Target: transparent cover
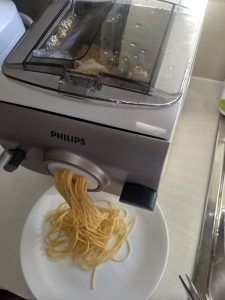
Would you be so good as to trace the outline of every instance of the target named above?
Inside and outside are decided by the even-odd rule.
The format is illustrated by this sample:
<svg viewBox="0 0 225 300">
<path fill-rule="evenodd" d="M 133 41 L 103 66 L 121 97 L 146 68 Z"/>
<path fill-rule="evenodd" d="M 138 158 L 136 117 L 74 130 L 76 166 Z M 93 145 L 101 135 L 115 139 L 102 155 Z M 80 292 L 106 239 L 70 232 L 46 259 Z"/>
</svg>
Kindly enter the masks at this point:
<svg viewBox="0 0 225 300">
<path fill-rule="evenodd" d="M 46 58 L 50 63 L 62 64 L 66 70 L 65 76 L 60 82 L 60 90 L 80 94 L 94 98 L 119 102 L 143 103 L 145 106 L 149 103 L 168 103 L 179 97 L 186 76 L 196 39 L 198 24 L 185 7 L 179 5 L 179 0 L 170 1 L 156 0 L 77 0 L 57 23 L 53 30 L 51 29 L 39 44 L 32 54 L 35 59 L 35 64 L 43 60 L 46 66 Z M 131 95 L 125 91 L 139 92 L 139 96 Z M 66 65 L 64 61 L 70 61 L 70 66 Z M 129 100 L 134 98 L 138 100 Z"/>
<path fill-rule="evenodd" d="M 115 78 L 137 82 L 147 87 L 150 83 L 162 46 L 171 16 L 173 7 L 170 3 L 166 3 L 155 0 L 142 1 L 138 0 L 130 1 L 77 1 L 74 10 L 68 13 L 51 34 L 42 47 L 33 51 L 33 56 L 74 60 L 73 71 L 81 74 Z"/>
</svg>

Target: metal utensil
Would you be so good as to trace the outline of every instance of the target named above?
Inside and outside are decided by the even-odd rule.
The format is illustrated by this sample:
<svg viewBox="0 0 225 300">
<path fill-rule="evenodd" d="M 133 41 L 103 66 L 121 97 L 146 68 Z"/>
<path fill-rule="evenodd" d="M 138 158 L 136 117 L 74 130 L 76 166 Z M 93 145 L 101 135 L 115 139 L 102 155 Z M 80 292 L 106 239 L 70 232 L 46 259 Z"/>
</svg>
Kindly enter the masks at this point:
<svg viewBox="0 0 225 300">
<path fill-rule="evenodd" d="M 210 273 L 209 290 L 208 292 L 211 298 L 211 299 L 222 300 L 224 299 L 225 287 L 225 272 L 224 274 L 225 266 L 225 257 L 224 253 L 225 249 L 225 240 L 224 236 L 225 232 L 224 228 L 225 224 L 225 212 L 223 207 L 221 207 L 220 212 L 217 217 L 219 221 L 214 233 L 215 238 L 215 244 L 212 255 L 210 269 Z"/>
<path fill-rule="evenodd" d="M 218 300 L 225 300 L 225 236 L 225 232 L 224 228 L 225 224 L 225 166 L 225 117 L 220 117 L 218 130 L 211 173 L 210 178 L 205 211 L 204 213 L 203 224 L 200 241 L 200 245 L 198 250 L 194 273 L 194 283 L 203 299 Z"/>
<path fill-rule="evenodd" d="M 189 276 L 185 274 L 187 281 L 187 283 L 185 283 L 185 280 L 181 277 L 183 276 L 179 275 L 179 278 L 183 286 L 191 300 L 202 300 L 202 299 L 199 295 L 199 294 L 192 281 L 189 277 Z"/>
</svg>

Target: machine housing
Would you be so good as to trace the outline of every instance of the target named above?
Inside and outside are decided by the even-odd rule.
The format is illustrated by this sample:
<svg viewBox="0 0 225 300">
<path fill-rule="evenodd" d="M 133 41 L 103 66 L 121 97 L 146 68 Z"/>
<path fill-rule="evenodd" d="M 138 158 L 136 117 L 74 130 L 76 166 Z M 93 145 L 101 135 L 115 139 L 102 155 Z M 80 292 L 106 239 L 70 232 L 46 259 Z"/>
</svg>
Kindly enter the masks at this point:
<svg viewBox="0 0 225 300">
<path fill-rule="evenodd" d="M 190 77 L 198 42 L 207 1 L 202 0 L 194 7 L 187 1 L 136 0 L 76 1 L 59 0 L 50 2 L 47 8 L 27 31 L 5 60 L 0 75 L 0 143 L 12 155 L 4 169 L 11 171 L 17 168 L 20 164 L 34 171 L 46 174 L 53 173 L 55 168 L 68 167 L 87 177 L 90 190 L 102 190 L 113 181 L 123 186 L 120 200 L 153 210 L 161 176 L 180 110 L 184 100 Z"/>
</svg>

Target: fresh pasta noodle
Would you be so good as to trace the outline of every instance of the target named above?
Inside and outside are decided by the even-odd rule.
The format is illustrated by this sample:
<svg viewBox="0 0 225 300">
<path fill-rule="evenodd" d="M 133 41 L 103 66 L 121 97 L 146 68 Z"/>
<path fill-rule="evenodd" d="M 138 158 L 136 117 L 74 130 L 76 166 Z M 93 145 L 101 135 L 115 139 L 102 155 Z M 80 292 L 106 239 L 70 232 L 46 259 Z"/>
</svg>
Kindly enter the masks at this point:
<svg viewBox="0 0 225 300">
<path fill-rule="evenodd" d="M 93 271 L 92 276 L 92 288 L 94 288 L 94 282 L 96 270 L 100 264 L 110 260 L 120 262 L 126 259 L 130 252 L 130 245 L 128 241 L 128 236 L 135 223 L 135 217 L 127 223 L 125 219 L 126 215 L 126 211 L 122 209 L 113 206 L 112 202 L 106 201 L 107 207 L 100 205 L 102 201 L 98 202 L 93 202 L 87 192 L 87 183 L 85 177 L 74 174 L 74 171 L 67 170 L 56 170 L 54 174 L 54 182 L 57 189 L 66 201 L 65 203 L 59 205 L 58 208 L 48 213 L 45 220 L 50 225 L 45 236 L 45 245 L 48 256 L 53 260 L 57 261 L 69 256 L 73 258 L 76 263 L 83 269 Z M 118 253 L 124 244 L 127 244 L 127 255 L 123 258 L 117 258 Z"/>
</svg>

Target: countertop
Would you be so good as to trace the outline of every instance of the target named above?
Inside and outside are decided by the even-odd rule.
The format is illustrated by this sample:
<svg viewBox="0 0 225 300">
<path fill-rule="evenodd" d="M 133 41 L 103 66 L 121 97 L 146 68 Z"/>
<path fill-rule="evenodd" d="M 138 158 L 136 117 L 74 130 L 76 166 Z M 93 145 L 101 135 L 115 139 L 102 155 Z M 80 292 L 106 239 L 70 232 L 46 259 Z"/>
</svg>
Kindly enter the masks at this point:
<svg viewBox="0 0 225 300">
<path fill-rule="evenodd" d="M 210 170 L 218 123 L 219 114 L 217 109 L 217 105 L 220 94 L 222 83 L 198 78 L 192 78 L 187 97 L 178 123 L 165 170 L 159 190 L 158 202 L 164 213 L 168 226 L 170 242 L 170 251 L 168 263 L 164 276 L 156 292 L 150 299 L 155 300 L 177 300 L 188 299 L 178 279 L 179 274 L 192 274 L 198 242 Z M 21 235 L 24 223 L 32 207 L 37 200 L 52 183 L 52 178 L 38 174 L 21 167 L 12 174 L 0 170 L 0 286 L 28 299 L 34 299 L 24 280 L 20 266 L 19 251 Z"/>
</svg>

